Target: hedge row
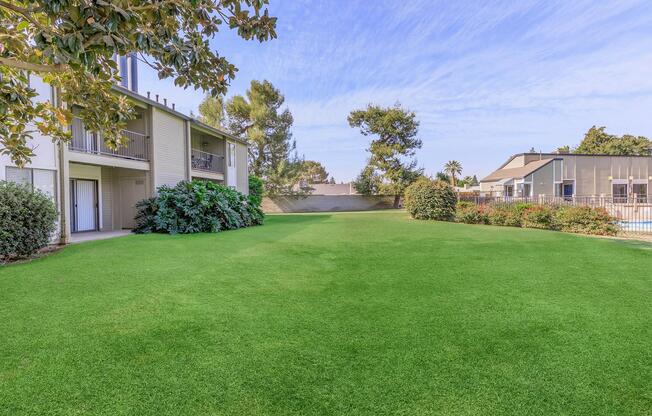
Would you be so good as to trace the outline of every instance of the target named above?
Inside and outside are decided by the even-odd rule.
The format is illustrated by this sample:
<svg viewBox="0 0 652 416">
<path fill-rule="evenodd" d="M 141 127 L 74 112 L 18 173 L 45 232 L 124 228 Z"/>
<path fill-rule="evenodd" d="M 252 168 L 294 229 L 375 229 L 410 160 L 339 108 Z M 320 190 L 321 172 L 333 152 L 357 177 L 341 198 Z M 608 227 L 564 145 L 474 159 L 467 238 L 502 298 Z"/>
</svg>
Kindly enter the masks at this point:
<svg viewBox="0 0 652 416">
<path fill-rule="evenodd" d="M 459 202 L 457 205 L 455 218 L 457 222 L 472 224 L 482 224 L 543 229 L 595 235 L 615 235 L 619 231 L 615 221 L 604 208 L 594 208 L 586 206 L 563 206 L 530 204 L 522 203 L 518 204 L 478 205 L 467 202 Z"/>
<path fill-rule="evenodd" d="M 457 202 L 455 194 L 450 186 L 444 182 L 421 179 L 411 185 L 406 189 L 404 203 L 407 210 L 413 218 L 446 221 L 453 221 L 470 224 L 481 224 L 553 230 L 576 233 L 599 235 L 614 235 L 619 231 L 615 221 L 604 208 L 593 208 L 585 206 L 565 206 L 543 205 L 524 203 L 488 205 L 478 205 L 468 202 Z"/>
</svg>

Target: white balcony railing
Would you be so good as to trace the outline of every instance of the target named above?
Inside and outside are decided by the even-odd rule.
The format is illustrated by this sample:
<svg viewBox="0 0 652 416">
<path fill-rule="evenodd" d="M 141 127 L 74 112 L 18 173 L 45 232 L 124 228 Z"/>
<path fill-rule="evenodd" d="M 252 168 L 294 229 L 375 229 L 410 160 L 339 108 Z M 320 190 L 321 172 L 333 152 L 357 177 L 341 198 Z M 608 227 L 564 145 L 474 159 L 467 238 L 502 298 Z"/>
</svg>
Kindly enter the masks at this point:
<svg viewBox="0 0 652 416">
<path fill-rule="evenodd" d="M 214 154 L 195 149 L 191 149 L 191 163 L 193 169 L 217 173 L 224 173 L 224 156 Z"/>
<path fill-rule="evenodd" d="M 73 151 L 80 152 L 98 154 L 129 159 L 149 161 L 149 137 L 140 133 L 127 130 L 121 130 L 122 134 L 129 139 L 126 145 L 120 146 L 116 149 L 110 149 L 101 138 L 99 134 L 90 132 L 86 130 L 83 122 L 80 118 L 74 117 L 72 125 L 72 140 L 69 144 L 69 149 Z"/>
</svg>

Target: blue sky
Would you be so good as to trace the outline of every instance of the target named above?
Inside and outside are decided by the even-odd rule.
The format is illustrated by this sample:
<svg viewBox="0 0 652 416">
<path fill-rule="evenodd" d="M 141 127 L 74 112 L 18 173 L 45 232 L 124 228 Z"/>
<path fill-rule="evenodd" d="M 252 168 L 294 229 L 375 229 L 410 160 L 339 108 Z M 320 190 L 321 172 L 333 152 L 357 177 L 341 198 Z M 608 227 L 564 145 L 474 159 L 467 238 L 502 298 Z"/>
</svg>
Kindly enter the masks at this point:
<svg viewBox="0 0 652 416">
<path fill-rule="evenodd" d="M 610 133 L 652 136 L 652 0 L 537 1 L 533 0 L 490 1 L 386 0 L 271 0 L 271 14 L 278 17 L 278 39 L 266 43 L 246 42 L 227 32 L 212 41 L 212 45 L 240 69 L 228 95 L 243 94 L 252 79 L 267 79 L 280 88 L 295 119 L 293 131 L 300 155 L 320 161 L 339 182 L 353 179 L 365 164 L 369 139 L 347 125 L 346 114 L 369 103 L 391 105 L 398 102 L 417 113 L 423 147 L 417 153 L 419 165 L 432 175 L 449 159 L 460 160 L 465 174 L 487 175 L 510 155 L 532 148 L 548 151 L 565 144 L 577 144 L 591 125 L 606 125 Z M 152 91 L 175 103 L 182 112 L 195 111 L 204 94 L 173 87 L 171 82 L 159 80 L 143 67 L 139 92 Z"/>
</svg>

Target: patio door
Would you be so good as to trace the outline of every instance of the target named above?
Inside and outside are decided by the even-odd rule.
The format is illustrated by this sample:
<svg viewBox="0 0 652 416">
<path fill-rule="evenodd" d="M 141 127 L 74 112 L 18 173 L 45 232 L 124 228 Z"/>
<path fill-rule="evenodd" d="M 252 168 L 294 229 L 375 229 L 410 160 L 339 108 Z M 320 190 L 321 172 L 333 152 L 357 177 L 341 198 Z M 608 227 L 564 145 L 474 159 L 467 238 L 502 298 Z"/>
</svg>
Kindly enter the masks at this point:
<svg viewBox="0 0 652 416">
<path fill-rule="evenodd" d="M 72 232 L 94 231 L 98 230 L 99 217 L 98 212 L 97 181 L 93 180 L 71 179 L 71 228 Z"/>
</svg>

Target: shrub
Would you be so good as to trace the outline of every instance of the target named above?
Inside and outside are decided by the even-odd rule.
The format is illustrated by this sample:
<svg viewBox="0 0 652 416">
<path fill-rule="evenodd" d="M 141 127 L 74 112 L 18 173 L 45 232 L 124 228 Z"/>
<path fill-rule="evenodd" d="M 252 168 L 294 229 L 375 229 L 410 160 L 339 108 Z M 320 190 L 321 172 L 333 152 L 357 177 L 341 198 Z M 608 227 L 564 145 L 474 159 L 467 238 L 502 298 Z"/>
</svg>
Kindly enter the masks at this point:
<svg viewBox="0 0 652 416">
<path fill-rule="evenodd" d="M 40 249 L 48 245 L 56 229 L 57 211 L 55 205 L 49 197 L 38 191 L 34 191 L 29 187 L 8 182 L 0 182 L 0 262 L 4 262 L 15 258 L 26 257 L 34 254 Z"/>
<path fill-rule="evenodd" d="M 447 221 L 452 221 L 455 217 L 455 211 L 457 200 L 455 193 L 449 184 L 439 181 L 433 181 L 423 178 L 408 186 L 405 192 L 404 204 L 411 216 L 416 219 L 425 219 Z"/>
<path fill-rule="evenodd" d="M 571 206 L 567 207 L 560 207 L 557 211 L 555 217 L 555 225 L 562 231 L 576 233 L 599 235 L 614 235 L 618 232 L 618 228 L 615 224 L 615 219 L 603 208 L 593 208 L 585 206 Z"/>
<path fill-rule="evenodd" d="M 488 210 L 486 206 L 482 205 L 478 205 L 473 203 L 462 201 L 457 204 L 455 219 L 458 222 L 470 224 L 488 224 L 489 222 Z"/>
<path fill-rule="evenodd" d="M 264 181 L 260 178 L 254 175 L 249 175 L 248 179 L 249 193 L 249 202 L 255 206 L 260 207 L 262 203 L 263 194 L 264 190 Z"/>
<path fill-rule="evenodd" d="M 553 230 L 556 229 L 555 212 L 557 211 L 553 207 L 545 205 L 534 205 L 523 210 L 522 217 L 522 226 L 525 228 L 532 228 Z"/>
<path fill-rule="evenodd" d="M 491 225 L 503 226 L 522 227 L 521 211 L 522 207 L 518 207 L 507 204 L 500 204 L 490 207 L 488 210 L 488 220 Z"/>
<path fill-rule="evenodd" d="M 255 206 L 248 197 L 228 187 L 211 182 L 194 180 L 196 181 L 182 181 L 174 187 L 164 186 L 158 188 L 157 197 L 144 200 L 137 204 L 138 212 L 136 218 L 135 233 L 159 232 L 175 234 L 179 233 L 214 232 L 262 224 L 264 216 L 259 206 Z"/>
</svg>

